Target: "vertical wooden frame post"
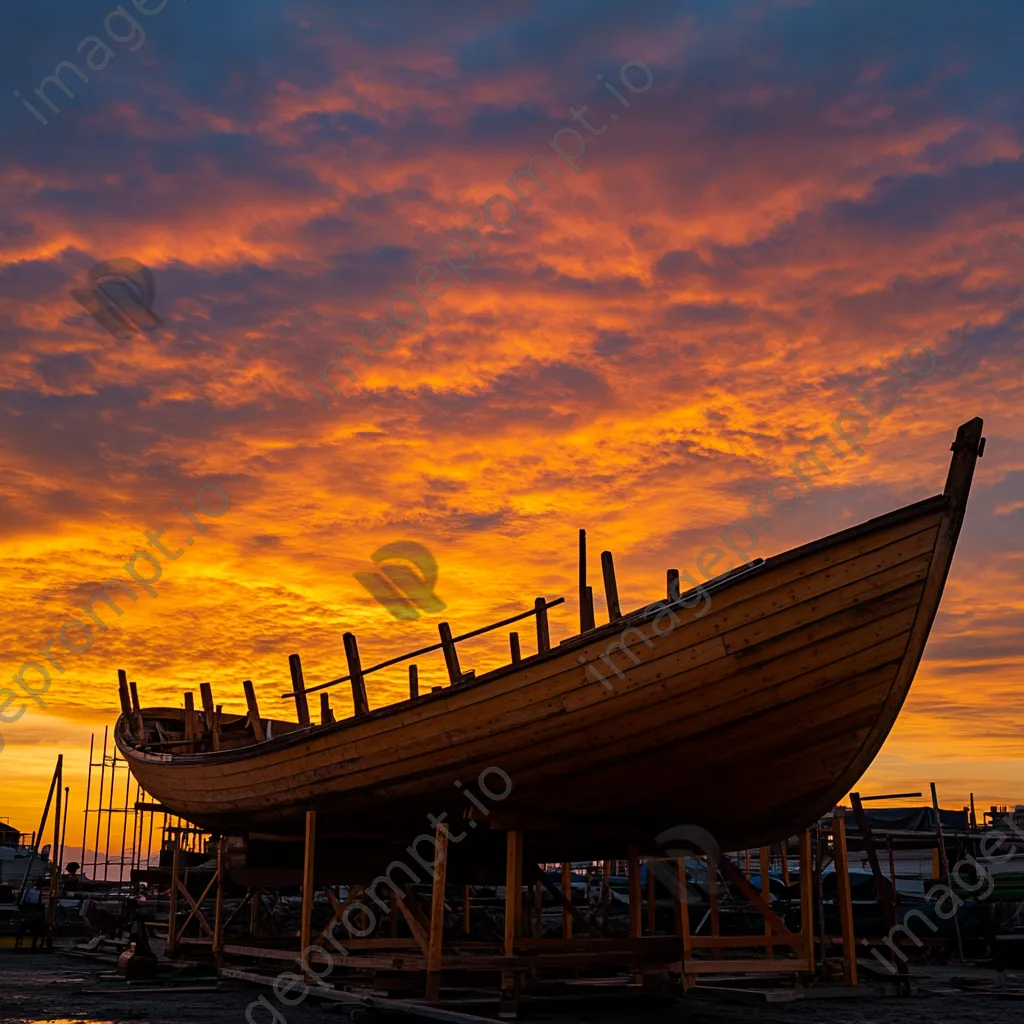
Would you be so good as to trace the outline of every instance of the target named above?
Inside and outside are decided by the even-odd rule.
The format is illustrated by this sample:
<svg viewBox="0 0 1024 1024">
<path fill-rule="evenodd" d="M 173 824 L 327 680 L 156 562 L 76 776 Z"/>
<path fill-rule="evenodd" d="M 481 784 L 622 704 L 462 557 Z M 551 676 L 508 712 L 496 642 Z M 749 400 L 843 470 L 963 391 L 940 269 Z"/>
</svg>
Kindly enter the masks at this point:
<svg viewBox="0 0 1024 1024">
<path fill-rule="evenodd" d="M 349 670 L 354 709 L 354 715 L 358 717 L 369 713 L 367 694 L 355 634 L 347 631 L 343 636 L 343 642 Z"/>
<path fill-rule="evenodd" d="M 298 721 L 301 726 L 309 726 L 311 722 L 300 657 L 296 652 L 289 656 L 289 667 Z"/>
<path fill-rule="evenodd" d="M 601 553 L 602 568 L 606 597 L 606 601 L 609 617 L 609 622 L 614 622 L 622 619 L 612 554 L 609 550 Z"/>
<path fill-rule="evenodd" d="M 220 960 L 223 952 L 224 942 L 224 917 L 223 912 L 224 892 L 225 854 L 225 836 L 219 836 L 218 841 L 216 864 L 216 888 L 214 919 L 214 931 L 212 945 L 212 951 L 216 962 Z"/>
<path fill-rule="evenodd" d="M 305 836 L 302 881 L 302 897 L 300 931 L 300 956 L 310 945 L 312 930 L 312 919 L 316 833 L 316 810 L 307 810 L 305 820 Z M 302 962 L 303 972 L 308 984 L 313 980 L 306 969 L 307 964 Z"/>
<path fill-rule="evenodd" d="M 543 597 L 539 597 L 535 599 L 535 607 L 538 653 L 545 653 L 551 650 L 547 607 L 547 603 Z"/>
<path fill-rule="evenodd" d="M 242 682 L 247 705 L 249 724 L 253 731 L 255 739 L 259 742 L 264 741 L 266 737 L 252 681 L 246 680 Z"/>
<path fill-rule="evenodd" d="M 516 939 L 521 935 L 522 903 L 521 894 L 523 843 L 522 831 L 512 830 L 507 833 L 505 913 L 504 925 L 503 956 L 514 957 Z M 517 985 L 517 976 L 513 970 L 502 970 L 502 1014 L 515 1013 L 515 996 Z"/>
<path fill-rule="evenodd" d="M 196 737 L 196 724 L 195 715 L 194 696 L 191 691 L 184 692 L 184 739 L 193 741 Z"/>
<path fill-rule="evenodd" d="M 456 645 L 453 638 L 449 623 L 441 622 L 438 626 L 442 649 L 451 686 L 458 686 L 462 680 L 462 671 L 459 663 Z"/>
<path fill-rule="evenodd" d="M 173 958 L 176 952 L 178 935 L 177 934 L 177 913 L 180 863 L 180 838 L 178 832 L 174 830 L 170 892 L 169 897 L 168 926 L 166 954 L 169 958 Z"/>
<path fill-rule="evenodd" d="M 419 687 L 418 666 L 415 664 L 410 664 L 408 669 L 409 677 L 409 695 L 410 699 L 416 699 L 419 695 Z"/>
<path fill-rule="evenodd" d="M 435 849 L 431 906 L 429 940 L 427 959 L 426 1000 L 436 1000 L 440 998 L 446 878 L 448 840 L 449 836 L 447 826 L 439 821 L 435 828 Z"/>
<path fill-rule="evenodd" d="M 572 901 L 572 890 L 571 886 L 572 878 L 571 862 L 566 861 L 561 864 L 561 884 L 563 893 L 570 906 Z M 573 935 L 573 921 L 572 916 L 567 906 L 563 906 L 562 913 L 562 933 L 563 939 L 571 939 Z"/>
<path fill-rule="evenodd" d="M 689 894 L 685 863 L 685 859 L 677 858 L 674 862 L 678 892 L 676 908 L 676 930 L 682 941 L 682 971 L 684 988 L 689 988 L 692 982 L 687 971 L 687 963 L 692 957 L 692 952 L 689 913 Z"/>
<path fill-rule="evenodd" d="M 320 701 L 321 725 L 326 726 L 335 722 L 335 717 L 332 709 L 330 705 L 329 695 L 325 692 L 321 692 Z"/>
<path fill-rule="evenodd" d="M 857 963 L 852 900 L 848 863 L 845 820 L 845 808 L 836 808 L 833 819 L 833 834 L 834 862 L 837 885 L 837 898 L 840 918 L 845 982 L 848 986 L 857 986 Z"/>
<path fill-rule="evenodd" d="M 771 901 L 769 850 L 766 846 L 759 849 L 759 869 L 761 885 L 761 893 L 765 903 L 770 905 Z M 766 945 L 766 958 L 774 959 L 774 947 L 769 941 Z M 767 939 L 771 939 L 772 933 L 771 927 L 766 919 L 764 932 Z"/>
<path fill-rule="evenodd" d="M 800 834 L 800 864 L 799 868 L 801 907 L 801 931 L 805 946 L 804 954 L 807 961 L 809 974 L 815 974 L 814 939 L 814 876 L 811 857 L 811 835 L 809 829 Z"/>
<path fill-rule="evenodd" d="M 511 664 L 517 664 L 522 661 L 519 632 L 513 631 L 509 635 Z"/>
</svg>

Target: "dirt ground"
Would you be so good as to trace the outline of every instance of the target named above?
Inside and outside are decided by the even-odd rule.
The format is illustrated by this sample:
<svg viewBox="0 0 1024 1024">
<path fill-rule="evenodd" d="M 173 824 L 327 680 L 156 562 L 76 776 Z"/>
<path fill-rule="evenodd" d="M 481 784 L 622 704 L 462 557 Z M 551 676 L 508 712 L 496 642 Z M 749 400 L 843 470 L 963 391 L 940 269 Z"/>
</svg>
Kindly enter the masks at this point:
<svg viewBox="0 0 1024 1024">
<path fill-rule="evenodd" d="M 1010 992 L 1024 987 L 1024 973 L 1003 978 L 1003 987 L 965 993 L 954 988 L 953 977 L 971 975 L 990 986 L 996 979 L 995 972 L 934 968 L 914 974 L 915 994 L 904 998 L 873 995 L 867 988 L 852 996 L 832 988 L 828 997 L 769 1004 L 734 1004 L 718 996 L 697 996 L 658 1005 L 602 1000 L 597 1006 L 566 1008 L 553 1012 L 551 1006 L 523 1006 L 522 1019 L 540 1024 L 705 1024 L 1009 1024 L 1024 1024 L 1024 997 Z M 135 992 L 114 976 L 112 965 L 55 954 L 0 951 L 0 1024 L 122 1024 L 245 1024 L 247 1007 L 268 989 L 228 988 L 219 991 L 187 992 L 170 988 L 155 994 Z M 348 1015 L 338 1007 L 308 999 L 300 1006 L 283 1011 L 288 1024 L 347 1021 Z M 216 984 L 212 978 L 181 979 L 179 985 L 195 987 Z M 272 1020 L 268 1012 L 258 1008 L 251 1019 L 256 1024 Z"/>
</svg>

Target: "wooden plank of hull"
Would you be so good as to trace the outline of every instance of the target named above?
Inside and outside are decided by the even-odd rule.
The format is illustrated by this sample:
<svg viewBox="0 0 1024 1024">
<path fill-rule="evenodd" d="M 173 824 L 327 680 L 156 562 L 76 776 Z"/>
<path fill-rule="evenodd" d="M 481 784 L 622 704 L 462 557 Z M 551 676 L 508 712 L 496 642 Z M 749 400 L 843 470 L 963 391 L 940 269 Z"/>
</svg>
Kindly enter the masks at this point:
<svg viewBox="0 0 1024 1024">
<path fill-rule="evenodd" d="M 616 625 L 484 676 L 462 688 L 317 730 L 319 735 L 288 735 L 251 748 L 210 755 L 163 757 L 136 752 L 119 722 L 118 742 L 140 780 L 165 805 L 200 823 L 265 821 L 293 831 L 299 802 L 360 813 L 370 822 L 376 814 L 412 821 L 451 805 L 454 774 L 498 764 L 516 781 L 506 809 L 586 824 L 579 808 L 598 805 L 587 796 L 601 790 L 600 815 L 607 832 L 609 807 L 618 808 L 630 828 L 692 812 L 690 820 L 709 817 L 709 805 L 756 793 L 757 814 L 746 818 L 744 841 L 758 846 L 796 831 L 827 806 L 852 773 L 862 773 L 891 727 L 920 657 L 945 579 L 966 497 L 955 482 L 940 496 L 766 561 L 764 569 L 717 592 L 705 617 L 680 610 L 684 623 L 665 637 L 632 612 Z M 633 626 L 611 693 L 586 674 L 576 658 L 598 659 L 626 626 Z M 789 831 L 776 834 L 780 814 Z M 694 803 L 694 776 L 702 780 Z"/>
<path fill-rule="evenodd" d="M 845 633 L 847 639 L 852 637 L 856 640 L 857 633 L 851 633 L 849 627 L 853 624 L 849 622 L 841 621 L 835 626 L 835 632 Z M 885 628 L 887 623 L 891 628 L 894 621 L 890 613 L 892 609 L 884 607 L 880 610 L 886 615 L 880 628 L 881 629 Z M 294 766 L 290 781 L 290 791 L 294 798 L 297 793 Z M 494 735 L 488 739 L 480 741 L 487 743 L 490 753 L 495 754 Z M 505 764 L 514 764 L 512 769 L 506 768 L 506 770 L 512 770 L 514 774 L 523 770 L 521 766 L 515 764 L 506 759 Z M 872 643 L 877 643 L 880 635 L 873 635 L 869 638 Z M 387 797 L 392 795 L 385 792 L 378 791 L 379 796 Z M 222 795 L 223 791 L 223 787 L 218 785 L 218 796 Z M 587 738 L 588 744 L 588 748 L 592 749 L 589 733 Z M 646 728 L 646 723 L 642 722 L 640 724 L 641 731 Z M 768 697 L 769 706 L 773 697 L 777 697 L 777 694 Z M 538 750 L 537 745 L 531 744 L 531 750 Z M 730 666 L 729 668 L 735 675 L 735 668 Z M 514 752 L 505 752 L 512 758 Z M 314 786 L 318 780 L 314 779 L 312 783 Z M 502 760 L 499 758 L 493 758 L 492 764 L 494 760 Z M 528 776 L 522 780 L 528 782 Z M 868 649 L 872 649 L 870 643 Z M 719 658 L 720 662 L 725 658 Z M 539 737 L 535 736 L 533 737 L 535 740 Z M 728 695 L 725 700 L 728 702 Z M 685 739 L 685 729 L 683 735 Z M 914 603 L 911 599 L 910 604 Z M 717 681 L 713 678 L 712 682 Z M 721 671 L 718 676 L 721 677 Z M 651 738 L 647 736 L 648 741 Z M 908 600 L 904 597 L 904 601 Z"/>
<path fill-rule="evenodd" d="M 477 735 L 483 737 L 480 741 L 493 756 L 495 752 L 494 742 L 497 727 L 503 720 L 508 731 L 518 729 L 524 724 L 503 708 L 494 721 L 484 720 L 478 723 Z M 706 681 L 717 686 L 723 675 L 733 675 L 739 666 L 725 660 L 724 648 L 716 641 L 711 641 L 703 647 L 719 664 L 712 667 L 713 674 Z M 402 745 L 409 749 L 410 757 L 413 761 L 419 760 L 419 770 L 415 774 L 422 779 L 422 758 L 425 752 L 430 754 L 430 764 L 436 764 L 437 750 L 426 750 L 421 744 Z M 448 728 L 440 737 L 447 748 L 454 748 L 460 746 L 465 750 L 467 737 L 453 736 L 454 728 Z M 848 633 L 855 624 L 854 618 L 840 618 L 831 626 L 831 633 L 841 636 Z M 389 756 L 389 763 L 393 771 L 400 773 L 404 771 L 400 749 L 392 747 Z M 228 790 L 225 782 L 220 782 L 217 796 L 229 800 L 244 796 L 244 792 L 235 793 Z M 541 724 L 548 715 L 548 709 L 533 704 L 529 709 L 534 719 Z M 804 621 L 809 614 L 820 614 L 831 609 L 834 605 L 811 604 L 803 616 Z M 800 640 L 800 633 L 790 631 L 787 638 L 775 642 L 782 645 L 782 653 L 787 644 L 791 647 Z M 293 764 L 288 769 L 287 777 L 289 789 L 293 793 L 297 780 Z M 795 620 L 793 610 L 789 609 L 780 615 L 789 616 L 784 625 L 792 625 Z M 699 682 L 704 681 L 697 672 L 691 671 L 685 680 Z M 353 770 L 348 773 L 349 783 L 358 782 L 359 771 Z M 639 671 L 633 672 L 623 686 L 627 689 L 633 680 L 639 678 Z M 876 614 L 883 614 L 894 609 L 878 605 L 875 601 Z M 602 718 L 607 716 L 607 711 L 598 705 L 593 711 Z M 589 694 L 595 694 L 596 684 L 589 681 L 586 685 Z M 690 691 L 687 695 L 687 703 L 691 704 L 698 695 Z M 314 786 L 322 785 L 323 778 L 319 776 L 311 782 Z M 847 602 L 855 599 L 856 592 L 847 592 Z M 430 736 L 437 743 L 439 735 L 436 729 Z M 753 645 L 746 645 L 748 650 L 743 653 L 749 657 Z M 768 648 L 763 646 L 758 649 L 763 653 L 768 653 Z M 555 728 L 563 730 L 563 723 L 559 722 Z M 372 782 L 379 784 L 381 780 L 375 777 Z M 730 700 L 731 694 L 727 693 L 724 700 Z M 661 687 L 665 688 L 670 684 L 662 682 Z M 338 756 L 331 751 L 331 759 Z M 873 585 L 872 590 L 881 589 Z M 535 740 L 537 736 L 533 734 L 531 738 Z M 324 765 L 324 769 L 329 769 L 329 765 Z M 562 711 L 566 710 L 564 701 Z"/>
</svg>

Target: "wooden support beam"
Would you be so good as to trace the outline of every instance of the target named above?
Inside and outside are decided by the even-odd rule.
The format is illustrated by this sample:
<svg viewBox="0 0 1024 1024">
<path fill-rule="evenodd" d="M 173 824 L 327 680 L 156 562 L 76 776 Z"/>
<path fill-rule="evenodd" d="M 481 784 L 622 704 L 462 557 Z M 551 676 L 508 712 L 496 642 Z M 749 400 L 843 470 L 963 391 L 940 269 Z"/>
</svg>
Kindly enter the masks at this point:
<svg viewBox="0 0 1024 1024">
<path fill-rule="evenodd" d="M 410 699 L 416 699 L 419 695 L 419 689 L 418 666 L 415 664 L 410 664 L 408 668 L 409 680 L 409 693 Z"/>
<path fill-rule="evenodd" d="M 447 826 L 439 821 L 435 827 L 435 854 L 434 858 L 429 939 L 427 958 L 426 1000 L 436 1000 L 440 999 L 440 990 L 443 938 L 448 841 L 449 835 Z"/>
<path fill-rule="evenodd" d="M 801 936 L 803 940 L 803 955 L 810 965 L 809 972 L 814 973 L 814 874 L 811 855 L 811 839 L 810 830 L 805 830 L 800 836 L 800 861 L 801 929 Z"/>
<path fill-rule="evenodd" d="M 352 632 L 346 632 L 343 636 L 344 647 L 349 670 L 354 709 L 354 716 L 359 717 L 369 713 L 367 694 L 356 638 Z"/>
<path fill-rule="evenodd" d="M 173 845 L 170 892 L 169 897 L 168 924 L 166 951 L 167 958 L 173 958 L 177 949 L 177 939 L 178 935 L 176 923 L 177 915 L 180 861 L 180 841 L 179 834 L 175 831 L 173 839 Z"/>
<path fill-rule="evenodd" d="M 535 605 L 537 640 L 538 653 L 545 653 L 551 650 L 548 617 L 546 600 L 541 597 L 535 598 Z"/>
<path fill-rule="evenodd" d="M 762 916 L 770 927 L 770 931 L 783 937 L 790 946 L 798 951 L 800 946 L 799 936 L 789 930 L 783 920 L 772 910 L 770 906 L 758 891 L 754 889 L 751 883 L 741 870 L 731 863 L 727 858 L 723 858 L 720 865 L 724 877 L 731 884 L 736 886 Z"/>
<path fill-rule="evenodd" d="M 513 631 L 509 633 L 510 648 L 511 664 L 519 664 L 522 660 L 520 644 L 520 638 L 518 632 Z"/>
<path fill-rule="evenodd" d="M 456 646 L 453 640 L 449 623 L 441 622 L 438 626 L 444 658 L 451 686 L 458 686 L 462 680 L 462 673 L 459 663 Z"/>
<path fill-rule="evenodd" d="M 248 724 L 252 728 L 256 741 L 263 742 L 266 738 L 266 733 L 262 721 L 252 681 L 244 680 L 243 685 L 248 712 Z"/>
<path fill-rule="evenodd" d="M 592 629 L 596 628 L 595 608 L 594 602 L 593 589 L 589 584 L 585 589 L 587 621 L 588 629 Z"/>
<path fill-rule="evenodd" d="M 562 905 L 562 935 L 564 940 L 570 940 L 573 936 L 573 920 L 571 898 L 572 900 L 572 877 L 571 862 L 567 861 L 561 863 L 561 882 L 562 890 L 568 903 Z"/>
<path fill-rule="evenodd" d="M 654 870 L 654 862 L 651 860 L 647 860 L 647 871 L 648 885 L 647 889 L 648 909 L 648 934 L 652 936 L 656 934 L 657 928 L 657 917 L 656 874 Z"/>
<path fill-rule="evenodd" d="M 837 897 L 840 920 L 843 949 L 844 979 L 847 986 L 856 986 L 858 982 L 857 973 L 857 962 L 852 900 L 849 875 L 844 808 L 836 808 L 833 818 L 833 836 L 834 862 L 837 886 Z"/>
<path fill-rule="evenodd" d="M 627 848 L 627 868 L 629 899 L 629 938 L 638 939 L 642 934 L 642 891 L 640 873 L 639 853 L 637 844 L 630 844 Z"/>
<path fill-rule="evenodd" d="M 513 830 L 507 832 L 506 849 L 506 866 L 503 951 L 505 957 L 514 957 L 516 940 L 521 936 L 521 922 L 522 904 L 521 893 L 522 875 L 523 835 L 521 831 Z M 501 977 L 502 994 L 500 1016 L 517 1015 L 516 1004 L 516 993 L 519 986 L 519 977 L 515 971 L 503 970 Z"/>
<path fill-rule="evenodd" d="M 607 605 L 610 623 L 618 621 L 622 618 L 620 607 L 612 553 L 608 550 L 601 553 L 602 568 Z"/>
<path fill-rule="evenodd" d="M 539 867 L 534 867 L 535 877 L 539 878 L 542 884 L 561 906 L 564 915 L 568 915 L 571 921 L 578 923 L 587 933 L 591 938 L 600 939 L 607 937 L 597 924 L 579 911 L 571 902 L 571 887 L 566 888 L 565 878 L 568 874 L 567 865 L 563 865 L 563 886 L 564 892 L 557 887 L 541 872 Z M 572 929 L 570 924 L 570 934 Z M 567 937 L 571 938 L 571 934 Z"/>
<path fill-rule="evenodd" d="M 322 691 L 320 695 L 320 703 L 321 725 L 324 726 L 329 725 L 335 722 L 335 717 L 331 708 L 329 696 L 326 691 Z"/>
<path fill-rule="evenodd" d="M 218 704 L 215 708 L 214 723 L 211 738 L 211 746 L 214 751 L 220 750 L 220 740 L 223 706 Z"/>
<path fill-rule="evenodd" d="M 784 885 L 788 888 L 791 884 L 791 880 L 788 861 L 788 840 L 783 840 L 780 845 L 781 855 L 781 867 Z"/>
<path fill-rule="evenodd" d="M 197 738 L 197 734 L 194 703 L 194 694 L 190 691 L 186 691 L 184 695 L 184 738 L 187 740 L 193 740 Z"/>
<path fill-rule="evenodd" d="M 300 954 L 310 946 L 312 919 L 316 834 L 316 810 L 306 810 L 305 822 L 302 882 L 302 897 L 300 927 Z M 307 982 L 313 981 L 308 970 L 304 970 Z"/>
<path fill-rule="evenodd" d="M 520 915 L 522 844 L 522 832 L 514 830 L 507 833 L 506 867 L 506 887 L 503 955 L 514 956 L 515 940 L 520 936 L 517 927 Z"/>
<path fill-rule="evenodd" d="M 296 652 L 288 656 L 293 695 L 295 700 L 298 721 L 301 726 L 309 726 L 311 722 L 300 657 Z"/>
<path fill-rule="evenodd" d="M 679 584 L 679 570 L 671 568 L 666 571 L 667 583 L 667 598 L 670 603 L 677 601 L 680 595 Z"/>
<path fill-rule="evenodd" d="M 220 960 L 223 952 L 225 923 L 224 922 L 224 891 L 225 839 L 221 835 L 217 840 L 216 875 L 217 888 L 215 897 L 214 930 L 212 948 L 212 952 L 216 961 Z"/>
<path fill-rule="evenodd" d="M 405 920 L 424 957 L 429 955 L 429 924 L 424 921 L 421 913 L 417 912 L 418 908 L 409 899 L 413 894 L 411 889 L 408 889 L 404 896 L 396 896 L 397 906 Z"/>
<path fill-rule="evenodd" d="M 759 851 L 759 868 L 761 887 L 761 895 L 766 904 L 770 905 L 771 898 L 769 864 L 769 848 L 762 846 Z M 771 926 L 766 922 L 764 928 L 765 937 L 770 937 L 772 933 Z M 769 959 L 775 958 L 773 949 L 770 944 L 766 949 L 766 954 Z"/>
</svg>

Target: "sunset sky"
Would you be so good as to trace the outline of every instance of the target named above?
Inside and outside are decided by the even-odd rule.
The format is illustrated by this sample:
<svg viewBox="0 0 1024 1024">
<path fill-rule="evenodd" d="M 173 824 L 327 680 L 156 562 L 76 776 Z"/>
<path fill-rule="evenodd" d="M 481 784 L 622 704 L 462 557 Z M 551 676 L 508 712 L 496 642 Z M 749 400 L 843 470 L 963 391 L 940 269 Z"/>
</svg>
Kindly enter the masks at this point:
<svg viewBox="0 0 1024 1024">
<path fill-rule="evenodd" d="M 342 632 L 356 632 L 365 665 L 435 641 L 441 618 L 460 633 L 564 594 L 551 619 L 554 641 L 576 630 L 576 530 L 588 529 L 595 585 L 601 549 L 613 550 L 625 608 L 658 599 L 670 565 L 698 574 L 697 556 L 773 482 L 790 479 L 792 457 L 839 416 L 859 446 L 774 524 L 748 557 L 767 556 L 942 490 L 956 426 L 982 415 L 988 442 L 939 614 L 909 701 L 860 790 L 871 793 L 938 788 L 944 806 L 1024 802 L 1024 347 L 1023 7 L 1017 2 L 618 2 L 567 0 L 503 3 L 287 0 L 127 0 L 119 15 L 108 0 L 39 0 L 3 12 L 6 48 L 0 205 L 0 643 L 5 687 L 26 661 L 48 667 L 51 688 L 2 732 L 0 816 L 34 829 L 57 752 L 64 751 L 72 794 L 69 844 L 78 844 L 89 736 L 116 718 L 118 667 L 138 682 L 144 704 L 174 704 L 207 679 L 227 710 L 243 710 L 242 679 L 253 679 L 265 714 L 287 716 L 288 654 L 299 652 L 310 684 L 345 672 Z M 442 611 L 399 622 L 353 577 L 385 543 L 421 543 L 436 557 Z M 153 272 L 157 329 L 114 338 L 72 296 L 97 262 L 130 257 Z M 163 527 L 160 579 L 98 628 L 81 606 Z M 508 659 L 504 631 L 466 645 L 461 664 L 479 672 Z M 402 669 L 368 677 L 371 708 L 404 694 Z M 895 378 L 908 345 L 920 374 L 897 395 Z M 328 370 L 336 393 L 318 377 L 343 342 L 362 348 Z M 422 687 L 443 679 L 441 656 L 421 660 Z M 538 180 L 509 180 L 535 153 Z M 344 686 L 331 692 L 339 718 L 352 710 Z M 64 60 L 63 84 L 36 88 Z"/>
</svg>

